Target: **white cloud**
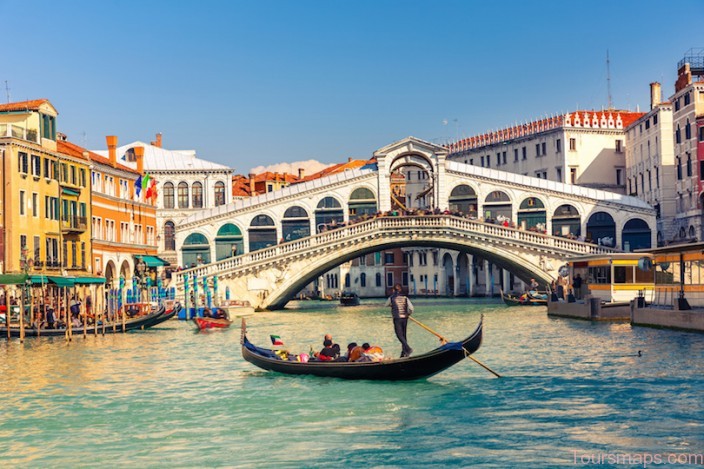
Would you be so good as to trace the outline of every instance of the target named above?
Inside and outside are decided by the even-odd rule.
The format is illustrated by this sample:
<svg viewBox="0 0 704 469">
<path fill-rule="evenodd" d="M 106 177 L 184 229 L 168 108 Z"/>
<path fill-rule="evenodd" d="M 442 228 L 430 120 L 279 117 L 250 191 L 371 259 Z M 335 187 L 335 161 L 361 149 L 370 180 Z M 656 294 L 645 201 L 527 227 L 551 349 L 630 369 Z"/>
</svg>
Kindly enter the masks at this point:
<svg viewBox="0 0 704 469">
<path fill-rule="evenodd" d="M 318 160 L 311 160 L 288 163 L 279 163 L 267 166 L 258 166 L 251 169 L 249 172 L 257 174 L 265 172 L 271 172 L 286 173 L 298 176 L 298 169 L 300 168 L 304 169 L 306 175 L 310 175 L 318 172 L 334 164 L 320 163 Z"/>
</svg>

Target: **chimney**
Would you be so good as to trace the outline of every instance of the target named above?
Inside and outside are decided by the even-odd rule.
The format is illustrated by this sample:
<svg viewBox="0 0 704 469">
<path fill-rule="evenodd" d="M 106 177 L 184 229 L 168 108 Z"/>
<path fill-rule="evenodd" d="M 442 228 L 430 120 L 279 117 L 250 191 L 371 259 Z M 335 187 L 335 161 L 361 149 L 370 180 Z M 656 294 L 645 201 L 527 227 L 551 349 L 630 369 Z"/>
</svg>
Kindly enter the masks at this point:
<svg viewBox="0 0 704 469">
<path fill-rule="evenodd" d="M 144 152 L 144 147 L 138 146 L 139 147 L 134 147 L 135 159 L 136 157 L 137 171 L 140 176 L 144 173 L 144 164 L 143 160 Z"/>
<path fill-rule="evenodd" d="M 159 147 L 157 148 L 162 148 L 162 133 L 157 133 L 156 136 L 156 140 L 154 141 L 150 142 L 152 146 Z"/>
<path fill-rule="evenodd" d="M 661 102 L 662 97 L 661 88 L 661 84 L 657 82 L 650 83 L 651 105 L 651 110 L 656 108 Z"/>
<path fill-rule="evenodd" d="M 351 162 L 352 162 L 352 157 L 348 157 L 348 163 Z"/>
<path fill-rule="evenodd" d="M 278 182 L 279 178 L 279 174 L 278 172 L 274 172 L 274 182 Z"/>
<path fill-rule="evenodd" d="M 305 172 L 304 168 L 298 168 L 298 177 L 299 179 L 303 179 L 305 174 Z"/>
<path fill-rule="evenodd" d="M 254 196 L 255 194 L 256 196 L 255 183 L 255 175 L 254 173 L 250 173 L 248 174 L 250 190 L 250 195 Z"/>
<path fill-rule="evenodd" d="M 116 167 L 117 161 L 116 152 L 117 140 L 117 136 L 106 136 L 106 140 L 109 152 L 109 157 L 111 167 Z"/>
</svg>

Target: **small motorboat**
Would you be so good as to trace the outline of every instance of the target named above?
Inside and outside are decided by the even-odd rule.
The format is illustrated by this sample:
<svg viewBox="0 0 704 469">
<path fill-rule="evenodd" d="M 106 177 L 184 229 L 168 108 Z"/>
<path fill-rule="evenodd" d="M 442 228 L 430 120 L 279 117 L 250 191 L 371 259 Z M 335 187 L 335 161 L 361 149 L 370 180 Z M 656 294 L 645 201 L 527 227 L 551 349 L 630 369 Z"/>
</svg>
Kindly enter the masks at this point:
<svg viewBox="0 0 704 469">
<path fill-rule="evenodd" d="M 353 292 L 348 292 L 346 291 L 341 294 L 340 299 L 340 306 L 359 306 L 360 302 L 359 296 Z"/>
<path fill-rule="evenodd" d="M 228 319 L 219 318 L 203 317 L 194 317 L 192 320 L 196 325 L 199 330 L 220 329 L 229 328 L 232 322 Z"/>
</svg>

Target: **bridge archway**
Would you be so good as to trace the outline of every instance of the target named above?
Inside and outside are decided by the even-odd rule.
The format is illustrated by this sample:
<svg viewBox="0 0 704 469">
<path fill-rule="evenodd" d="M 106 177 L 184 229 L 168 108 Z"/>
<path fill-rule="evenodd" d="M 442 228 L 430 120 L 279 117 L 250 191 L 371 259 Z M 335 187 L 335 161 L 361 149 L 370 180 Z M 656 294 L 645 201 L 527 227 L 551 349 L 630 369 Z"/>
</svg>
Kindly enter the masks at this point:
<svg viewBox="0 0 704 469">
<path fill-rule="evenodd" d="M 616 226 L 613 218 L 610 214 L 600 211 L 591 215 L 587 223 L 587 237 L 601 245 L 612 247 L 615 246 L 616 240 Z"/>
<path fill-rule="evenodd" d="M 211 262 L 210 244 L 206 236 L 200 233 L 191 233 L 186 239 L 182 247 L 182 254 L 183 264 L 186 268 L 202 264 L 206 264 Z"/>
<path fill-rule="evenodd" d="M 578 210 L 572 204 L 562 204 L 554 212 L 552 218 L 552 234 L 555 236 L 569 236 L 570 234 L 576 237 L 581 236 L 581 218 Z"/>
<path fill-rule="evenodd" d="M 491 220 L 502 221 L 505 219 L 512 220 L 513 216 L 511 199 L 507 193 L 501 190 L 494 190 L 487 195 L 482 208 L 484 213 L 484 216 L 487 221 Z"/>
<path fill-rule="evenodd" d="M 373 216 L 378 210 L 377 199 L 375 193 L 370 189 L 365 187 L 361 187 L 354 190 L 350 195 L 348 203 L 349 219 L 352 220 L 359 217 L 366 216 Z"/>
<path fill-rule="evenodd" d="M 456 213 L 458 212 L 471 217 L 478 217 L 478 198 L 476 192 L 472 186 L 465 184 L 460 184 L 453 188 L 448 201 L 448 207 L 451 212 Z"/>
<path fill-rule="evenodd" d="M 316 259 L 307 259 L 302 270 L 297 271 L 296 275 L 287 280 L 277 283 L 276 288 L 269 292 L 269 296 L 263 301 L 263 307 L 274 310 L 283 308 L 290 299 L 307 285 L 335 267 L 358 257 L 375 252 L 396 248 L 426 247 L 439 248 L 460 251 L 460 255 L 469 254 L 485 259 L 494 265 L 510 272 L 527 283 L 530 278 L 535 278 L 542 284 L 549 284 L 552 280 L 552 276 L 537 264 L 528 260 L 523 256 L 512 252 L 476 242 L 444 239 L 421 240 L 378 238 L 367 243 L 361 244 L 354 243 L 340 250 L 334 250 Z M 455 276 L 457 272 L 451 257 L 443 270 L 446 276 Z M 447 288 L 448 282 L 443 285 L 438 282 L 437 288 Z M 377 282 L 381 282 L 381 274 L 377 274 Z M 467 284 L 469 279 L 462 279 Z"/>
<path fill-rule="evenodd" d="M 537 229 L 541 231 L 545 231 L 546 222 L 547 220 L 545 206 L 542 200 L 537 197 L 528 197 L 523 200 L 520 205 L 517 214 L 517 225 L 525 229 Z"/>
<path fill-rule="evenodd" d="M 627 221 L 624 226 L 622 232 L 622 249 L 627 252 L 633 251 L 637 249 L 646 249 L 651 247 L 651 240 L 652 236 L 650 228 L 646 222 L 639 218 L 634 218 Z"/>
<path fill-rule="evenodd" d="M 287 242 L 310 236 L 310 221 L 308 213 L 303 207 L 297 206 L 292 206 L 285 210 L 282 220 L 282 236 L 285 242 Z"/>
<path fill-rule="evenodd" d="M 278 244 L 275 224 L 273 220 L 270 216 L 263 214 L 255 216 L 250 223 L 249 232 L 249 251 L 251 252 Z"/>
<path fill-rule="evenodd" d="M 329 225 L 338 225 L 344 223 L 344 212 L 341 204 L 337 198 L 330 196 L 326 196 L 318 203 L 315 213 L 316 232 L 319 233 L 322 231 L 326 230 Z"/>
<path fill-rule="evenodd" d="M 434 190 L 436 182 L 436 176 L 432 162 L 428 157 L 415 153 L 409 153 L 395 157 L 391 163 L 390 168 L 391 207 L 395 209 L 409 210 L 414 209 L 427 209 L 435 206 Z"/>
<path fill-rule="evenodd" d="M 225 223 L 218 231 L 215 240 L 215 253 L 217 261 L 233 257 L 244 252 L 244 246 L 243 235 L 239 227 L 231 223 Z"/>
</svg>

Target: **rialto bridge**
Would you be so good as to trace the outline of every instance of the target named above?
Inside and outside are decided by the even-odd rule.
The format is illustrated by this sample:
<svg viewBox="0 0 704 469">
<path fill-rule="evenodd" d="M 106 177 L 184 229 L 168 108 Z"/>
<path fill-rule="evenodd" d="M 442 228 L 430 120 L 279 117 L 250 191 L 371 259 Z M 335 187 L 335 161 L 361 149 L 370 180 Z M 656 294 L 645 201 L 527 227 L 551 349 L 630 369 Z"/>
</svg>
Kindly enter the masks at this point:
<svg viewBox="0 0 704 469">
<path fill-rule="evenodd" d="M 336 266 L 366 254 L 393 247 L 435 247 L 454 251 L 453 261 L 459 274 L 463 265 L 466 277 L 474 274 L 467 267 L 467 257 L 474 256 L 508 271 L 523 280 L 533 277 L 545 283 L 554 279 L 567 258 L 575 255 L 651 247 L 655 241 L 655 210 L 638 198 L 448 161 L 445 148 L 410 137 L 374 152 L 376 164 L 295 185 L 202 212 L 187 219 L 176 228 L 176 244 L 180 265 L 193 267 L 176 273 L 176 285 L 182 290 L 184 276 L 217 277 L 221 293 L 228 286 L 237 299 L 248 300 L 259 308 L 278 309 L 310 282 Z"/>
</svg>

